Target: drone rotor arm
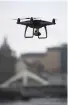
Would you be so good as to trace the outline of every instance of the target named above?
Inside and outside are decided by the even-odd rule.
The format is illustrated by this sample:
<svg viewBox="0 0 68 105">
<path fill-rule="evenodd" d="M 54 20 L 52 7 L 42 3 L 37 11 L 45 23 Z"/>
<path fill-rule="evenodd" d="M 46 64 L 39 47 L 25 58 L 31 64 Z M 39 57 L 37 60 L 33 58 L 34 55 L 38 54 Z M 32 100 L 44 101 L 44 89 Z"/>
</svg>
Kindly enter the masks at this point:
<svg viewBox="0 0 68 105">
<path fill-rule="evenodd" d="M 28 26 L 26 26 L 25 30 L 24 37 L 26 37 L 26 33 Z"/>
</svg>

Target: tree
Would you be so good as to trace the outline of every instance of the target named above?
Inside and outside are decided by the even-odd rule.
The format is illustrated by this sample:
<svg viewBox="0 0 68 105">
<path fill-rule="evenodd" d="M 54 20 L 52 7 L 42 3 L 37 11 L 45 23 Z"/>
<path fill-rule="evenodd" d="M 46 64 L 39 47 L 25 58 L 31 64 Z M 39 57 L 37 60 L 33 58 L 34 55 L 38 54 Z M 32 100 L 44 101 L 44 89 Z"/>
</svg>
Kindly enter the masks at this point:
<svg viewBox="0 0 68 105">
<path fill-rule="evenodd" d="M 12 57 L 12 51 L 7 43 L 7 41 L 8 40 L 4 39 L 4 43 L 2 45 L 0 49 L 0 83 L 2 83 L 8 79 L 12 77 L 10 76 L 13 76 L 15 73 L 15 67 L 16 59 L 13 55 Z"/>
</svg>

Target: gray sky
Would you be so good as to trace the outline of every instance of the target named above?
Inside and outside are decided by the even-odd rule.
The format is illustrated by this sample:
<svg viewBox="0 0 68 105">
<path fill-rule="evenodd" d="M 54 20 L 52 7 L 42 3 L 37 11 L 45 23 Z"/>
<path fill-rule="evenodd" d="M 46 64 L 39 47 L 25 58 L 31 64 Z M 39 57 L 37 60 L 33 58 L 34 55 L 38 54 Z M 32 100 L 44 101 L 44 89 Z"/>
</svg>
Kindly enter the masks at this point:
<svg viewBox="0 0 68 105">
<path fill-rule="evenodd" d="M 12 49 L 16 51 L 19 56 L 20 53 L 35 52 L 44 52 L 47 47 L 59 45 L 65 42 L 66 42 L 66 18 L 67 14 L 66 9 L 66 2 L 62 1 L 54 1 L 56 2 L 52 1 L 51 2 L 49 1 L 27 1 L 29 2 L 25 1 L 9 1 L 11 2 L 7 1 L 0 1 L 0 45 L 1 45 L 3 41 L 3 37 L 6 36 L 7 36 L 8 40 L 8 42 L 10 45 Z M 24 38 L 24 34 L 25 26 L 18 25 L 17 26 L 16 21 L 12 20 L 12 18 L 25 17 L 30 17 L 32 16 L 37 17 L 41 17 L 42 19 L 52 21 L 53 18 L 59 19 L 56 21 L 56 25 L 52 26 L 49 26 L 47 27 L 48 31 L 48 37 L 47 39 L 43 39 L 41 40 L 40 38 L 40 40 L 36 37 L 30 39 L 26 39 Z M 29 36 L 32 31 L 30 28 L 28 31 L 28 34 Z"/>
</svg>

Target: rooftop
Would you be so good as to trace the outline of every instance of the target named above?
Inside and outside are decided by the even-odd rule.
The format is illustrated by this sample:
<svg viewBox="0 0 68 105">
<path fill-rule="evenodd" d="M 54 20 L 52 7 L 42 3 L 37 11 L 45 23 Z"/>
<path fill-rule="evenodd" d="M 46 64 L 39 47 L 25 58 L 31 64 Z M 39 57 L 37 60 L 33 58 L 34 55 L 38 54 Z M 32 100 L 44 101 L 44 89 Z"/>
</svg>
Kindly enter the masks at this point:
<svg viewBox="0 0 68 105">
<path fill-rule="evenodd" d="M 27 54 L 22 54 L 21 57 L 27 57 L 36 56 L 34 57 L 38 56 L 36 57 L 40 56 L 44 56 L 46 54 L 44 53 L 25 53 Z"/>
</svg>

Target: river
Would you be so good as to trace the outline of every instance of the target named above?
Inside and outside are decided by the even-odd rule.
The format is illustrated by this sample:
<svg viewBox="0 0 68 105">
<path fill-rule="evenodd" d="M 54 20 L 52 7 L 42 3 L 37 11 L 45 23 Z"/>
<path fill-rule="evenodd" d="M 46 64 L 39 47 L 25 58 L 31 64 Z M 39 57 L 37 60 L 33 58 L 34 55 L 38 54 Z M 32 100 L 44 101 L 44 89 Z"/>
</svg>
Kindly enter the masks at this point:
<svg viewBox="0 0 68 105">
<path fill-rule="evenodd" d="M 38 99 L 32 99 L 29 101 L 16 101 L 8 102 L 10 101 L 6 102 L 0 102 L 0 105 L 67 105 L 66 101 L 64 99 L 54 98 L 38 98 L 40 99 L 36 98 Z"/>
</svg>

